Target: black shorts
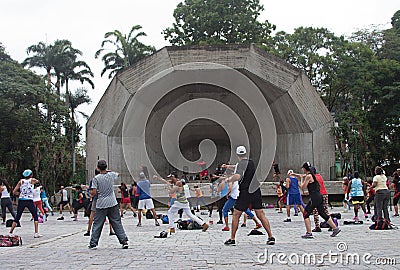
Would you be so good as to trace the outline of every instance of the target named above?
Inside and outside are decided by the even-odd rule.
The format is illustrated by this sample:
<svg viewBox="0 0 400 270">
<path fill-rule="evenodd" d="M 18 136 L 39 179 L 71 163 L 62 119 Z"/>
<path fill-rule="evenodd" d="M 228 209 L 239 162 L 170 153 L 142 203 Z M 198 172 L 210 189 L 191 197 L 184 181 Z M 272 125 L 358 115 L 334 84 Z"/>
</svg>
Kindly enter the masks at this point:
<svg viewBox="0 0 400 270">
<path fill-rule="evenodd" d="M 393 199 L 393 205 L 395 205 L 395 207 L 398 203 L 400 199 L 400 192 L 398 192 L 394 194 Z"/>
<path fill-rule="evenodd" d="M 249 193 L 246 191 L 240 191 L 239 197 L 237 199 L 234 208 L 238 210 L 243 212 L 249 208 L 256 210 L 259 209 L 263 209 L 262 205 L 262 201 L 261 190 L 259 189 L 253 193 Z"/>
<path fill-rule="evenodd" d="M 60 205 L 64 206 L 70 203 L 68 202 L 70 201 L 60 201 L 58 205 L 59 207 Z"/>
<path fill-rule="evenodd" d="M 354 196 L 356 197 L 352 197 L 351 200 L 352 204 L 362 204 L 366 203 L 364 201 L 364 196 Z"/>
</svg>

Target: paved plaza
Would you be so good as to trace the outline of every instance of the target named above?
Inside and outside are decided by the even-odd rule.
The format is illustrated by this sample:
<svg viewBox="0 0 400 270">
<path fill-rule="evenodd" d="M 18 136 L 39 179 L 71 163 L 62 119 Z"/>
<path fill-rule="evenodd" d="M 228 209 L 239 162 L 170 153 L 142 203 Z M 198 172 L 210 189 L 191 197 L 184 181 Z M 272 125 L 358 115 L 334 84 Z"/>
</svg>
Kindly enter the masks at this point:
<svg viewBox="0 0 400 270">
<path fill-rule="evenodd" d="M 400 261 L 399 243 L 400 235 L 398 230 L 378 231 L 369 231 L 370 220 L 361 225 L 341 225 L 342 232 L 335 238 L 331 238 L 326 228 L 322 233 L 314 233 L 314 239 L 304 239 L 300 237 L 306 230 L 301 216 L 292 217 L 292 223 L 284 223 L 285 214 L 279 213 L 274 209 L 264 209 L 271 223 L 276 242 L 274 246 L 266 246 L 266 235 L 247 235 L 254 226 L 253 220 L 248 221 L 246 228 L 239 228 L 236 240 L 236 246 L 224 246 L 223 242 L 229 238 L 230 233 L 221 231 L 223 225 L 216 224 L 218 213 L 214 212 L 213 223 L 207 232 L 196 230 L 187 231 L 179 230 L 174 234 L 163 239 L 153 238 L 162 231 L 168 229 L 168 225 L 154 226 L 154 220 L 142 220 L 143 227 L 136 227 L 137 221 L 129 211 L 122 220 L 129 239 L 129 249 L 123 250 L 115 236 L 109 236 L 109 227 L 105 225 L 97 250 L 88 250 L 89 237 L 83 237 L 87 224 L 87 218 L 83 218 L 83 213 L 79 213 L 79 221 L 73 221 L 68 213 L 63 221 L 57 220 L 58 215 L 50 216 L 48 221 L 39 225 L 39 232 L 45 236 L 38 239 L 33 239 L 33 224 L 28 213 L 24 213 L 21 228 L 16 228 L 15 233 L 23 237 L 22 247 L 0 248 L 1 269 L 199 269 L 259 269 L 263 268 L 274 269 L 327 269 L 331 267 L 335 269 L 399 269 Z M 9 229 L 2 225 L 0 234 L 7 234 Z M 342 214 L 343 218 L 352 219 L 352 212 Z M 391 219 L 394 224 L 400 224 L 400 217 Z M 330 212 L 340 212 L 342 208 L 336 207 Z M 208 215 L 198 215 L 202 218 L 209 220 Z M 159 213 L 166 213 L 165 209 L 160 209 Z M 339 224 L 343 224 L 342 218 Z"/>
</svg>

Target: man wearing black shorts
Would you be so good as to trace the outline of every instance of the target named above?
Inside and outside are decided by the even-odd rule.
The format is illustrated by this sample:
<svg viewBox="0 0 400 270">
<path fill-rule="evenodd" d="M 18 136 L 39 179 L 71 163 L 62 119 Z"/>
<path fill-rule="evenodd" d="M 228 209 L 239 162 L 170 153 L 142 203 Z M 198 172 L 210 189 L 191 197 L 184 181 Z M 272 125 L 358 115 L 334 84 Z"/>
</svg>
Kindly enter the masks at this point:
<svg viewBox="0 0 400 270">
<path fill-rule="evenodd" d="M 239 181 L 239 196 L 236 201 L 233 214 L 231 236 L 225 243 L 225 245 L 235 245 L 235 237 L 238 227 L 239 220 L 243 212 L 250 207 L 255 211 L 256 215 L 261 222 L 268 235 L 267 245 L 275 245 L 275 239 L 272 235 L 269 222 L 264 212 L 262 205 L 262 199 L 261 192 L 258 181 L 255 174 L 255 166 L 253 161 L 247 158 L 247 152 L 245 146 L 237 146 L 236 152 L 239 162 L 236 166 L 233 176 L 226 178 L 222 178 L 223 181 L 232 182 Z"/>
</svg>

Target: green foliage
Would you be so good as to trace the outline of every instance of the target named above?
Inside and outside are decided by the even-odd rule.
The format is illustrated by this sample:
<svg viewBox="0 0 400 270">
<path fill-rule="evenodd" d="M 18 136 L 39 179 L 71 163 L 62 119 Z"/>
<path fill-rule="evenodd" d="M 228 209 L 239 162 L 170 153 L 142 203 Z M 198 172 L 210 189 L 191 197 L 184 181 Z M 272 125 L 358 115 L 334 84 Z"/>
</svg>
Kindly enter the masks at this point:
<svg viewBox="0 0 400 270">
<path fill-rule="evenodd" d="M 101 59 L 104 63 L 104 67 L 101 73 L 101 77 L 108 71 L 110 71 L 109 78 L 112 78 L 115 73 L 122 69 L 130 66 L 146 56 L 155 52 L 155 47 L 143 44 L 137 39 L 147 35 L 143 32 L 139 32 L 135 34 L 134 33 L 142 28 L 140 25 L 134 25 L 127 36 L 118 30 L 115 30 L 111 32 L 107 32 L 104 37 L 105 39 L 102 43 L 100 49 L 95 54 L 95 58 L 98 58 L 102 53 L 103 55 Z"/>
<path fill-rule="evenodd" d="M 267 21 L 263 22 L 258 21 L 260 14 L 264 9 L 258 0 L 210 0 L 206 1 L 198 0 L 186 0 L 183 2 L 179 3 L 174 12 L 175 21 L 172 27 L 166 28 L 163 32 L 164 38 L 174 45 L 213 44 L 229 44 L 252 43 L 263 43 L 269 36 L 271 32 L 276 27 Z"/>
<path fill-rule="evenodd" d="M 396 12 L 392 19 L 393 28 L 381 31 L 375 28 L 362 30 L 353 34 L 348 38 L 336 36 L 325 28 L 299 27 L 291 35 L 281 31 L 265 42 L 265 49 L 304 71 L 318 91 L 330 112 L 335 116 L 336 125 L 332 130 L 336 140 L 338 155 L 343 163 L 351 163 L 353 171 L 357 166 L 364 175 L 372 175 L 374 166 L 386 163 L 399 163 L 400 157 L 399 147 L 400 143 L 400 110 L 397 109 L 400 98 L 400 45 L 399 32 L 396 26 L 399 20 L 400 12 Z"/>
<path fill-rule="evenodd" d="M 33 55 L 25 60 L 23 64 L 32 67 L 41 67 L 45 69 L 47 75 L 45 80 L 41 77 L 26 69 L 22 65 L 15 61 L 5 52 L 5 48 L 0 44 L 0 124 L 3 128 L 0 131 L 1 140 L 0 145 L 0 169 L 1 177 L 8 178 L 13 185 L 21 177 L 21 173 L 25 168 L 30 168 L 34 171 L 34 175 L 52 192 L 61 184 L 66 184 L 72 176 L 71 163 L 71 146 L 76 144 L 79 140 L 79 134 L 82 128 L 70 117 L 71 110 L 76 108 L 81 104 L 89 101 L 86 90 L 82 89 L 70 95 L 73 105 L 69 107 L 52 88 L 52 71 L 59 67 L 64 67 L 56 78 L 57 82 L 64 80 L 63 74 L 68 74 L 65 63 L 66 57 L 62 58 L 50 53 L 60 53 L 60 50 L 55 50 L 53 45 L 47 46 L 43 43 L 39 43 L 28 48 L 28 52 Z M 71 48 L 64 50 L 64 56 L 69 55 L 73 61 L 77 59 L 72 52 Z M 78 155 L 79 165 L 80 170 L 84 165 L 84 158 Z M 74 128 L 74 144 L 71 141 L 71 132 Z M 65 135 L 60 131 L 59 126 L 65 127 Z M 65 41 L 61 44 L 71 44 Z M 78 78 L 71 76 L 72 80 Z M 59 60 L 64 58 L 64 62 Z M 70 70 L 69 74 L 74 74 Z"/>
</svg>

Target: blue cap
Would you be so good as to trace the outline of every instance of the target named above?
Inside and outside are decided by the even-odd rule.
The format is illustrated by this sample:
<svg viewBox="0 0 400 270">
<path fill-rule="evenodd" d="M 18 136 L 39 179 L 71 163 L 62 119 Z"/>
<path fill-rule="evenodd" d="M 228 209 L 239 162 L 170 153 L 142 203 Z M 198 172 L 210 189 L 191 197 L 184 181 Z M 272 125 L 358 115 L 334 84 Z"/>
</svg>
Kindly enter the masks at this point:
<svg viewBox="0 0 400 270">
<path fill-rule="evenodd" d="M 33 172 L 29 169 L 27 169 L 21 174 L 25 177 L 27 177 L 31 175 L 32 173 Z"/>
</svg>

